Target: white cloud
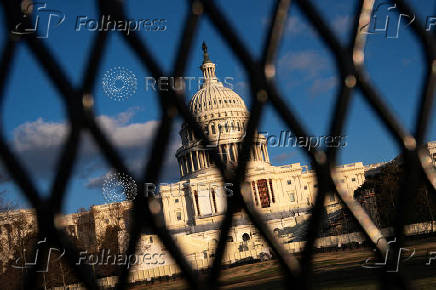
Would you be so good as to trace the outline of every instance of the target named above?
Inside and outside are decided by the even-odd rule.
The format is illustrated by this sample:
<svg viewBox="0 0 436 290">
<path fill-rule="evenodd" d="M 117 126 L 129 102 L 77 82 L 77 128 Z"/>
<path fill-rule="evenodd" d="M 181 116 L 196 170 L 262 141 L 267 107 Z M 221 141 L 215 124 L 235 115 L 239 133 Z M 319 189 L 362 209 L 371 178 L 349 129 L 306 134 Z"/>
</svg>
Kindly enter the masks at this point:
<svg viewBox="0 0 436 290">
<path fill-rule="evenodd" d="M 49 122 L 39 118 L 32 122 L 27 122 L 17 127 L 13 132 L 12 147 L 28 169 L 34 178 L 44 178 L 53 177 L 56 163 L 68 132 L 68 124 L 60 122 Z M 97 116 L 97 121 L 131 170 L 136 173 L 142 169 L 144 160 L 148 155 L 155 133 L 159 125 L 159 121 L 155 120 L 139 123 L 131 122 L 133 117 L 140 109 L 133 108 L 114 117 L 105 115 Z M 98 171 L 107 170 L 108 166 L 91 138 L 89 134 L 82 134 L 80 142 L 79 160 L 75 168 L 75 172 L 78 177 L 87 179 Z M 163 168 L 163 178 L 175 179 L 178 174 L 174 153 L 180 145 L 180 138 L 171 135 L 168 153 Z M 87 186 L 92 187 L 97 181 L 89 178 Z M 174 128 L 179 128 L 177 123 Z"/>
<path fill-rule="evenodd" d="M 339 15 L 334 18 L 332 25 L 334 31 L 340 35 L 344 35 L 346 32 L 351 31 L 352 20 L 351 16 L 347 15 Z"/>
<path fill-rule="evenodd" d="M 292 52 L 292 51 L 287 53 L 280 58 L 278 64 L 279 69 L 285 73 L 293 73 L 298 72 L 303 73 L 306 77 L 311 78 L 318 76 L 320 72 L 324 71 L 328 67 L 326 58 L 318 52 L 314 50 L 302 50 L 304 51 Z"/>
<path fill-rule="evenodd" d="M 296 151 L 292 151 L 288 152 L 284 152 L 274 156 L 272 159 L 273 161 L 281 163 L 285 163 L 290 162 L 291 158 L 295 156 L 296 155 Z"/>
<path fill-rule="evenodd" d="M 337 82 L 337 78 L 334 76 L 329 76 L 331 77 L 323 78 L 319 78 L 313 81 L 312 85 L 309 90 L 312 97 L 316 97 L 315 96 L 328 91 L 335 87 Z"/>
<path fill-rule="evenodd" d="M 315 35 L 315 31 L 311 25 L 307 23 L 307 21 L 302 19 L 302 18 L 296 16 L 292 16 L 287 19 L 285 30 L 286 37 L 287 36 L 291 37 L 302 36 L 309 36 L 311 37 Z"/>
</svg>

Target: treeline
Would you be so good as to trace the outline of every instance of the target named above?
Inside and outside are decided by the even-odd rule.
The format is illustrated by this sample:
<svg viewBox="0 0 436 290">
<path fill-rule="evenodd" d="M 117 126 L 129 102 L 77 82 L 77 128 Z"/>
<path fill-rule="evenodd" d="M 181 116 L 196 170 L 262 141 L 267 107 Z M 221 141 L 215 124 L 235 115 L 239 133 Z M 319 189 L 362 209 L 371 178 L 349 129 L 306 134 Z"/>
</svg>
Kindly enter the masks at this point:
<svg viewBox="0 0 436 290">
<path fill-rule="evenodd" d="M 43 244 L 38 244 L 39 240 L 35 232 L 30 232 L 25 235 L 14 238 L 14 250 L 8 262 L 2 265 L 3 271 L 0 275 L 0 289 L 25 289 L 24 280 L 29 270 L 24 264 L 34 261 L 36 256 L 35 249 L 39 248 L 38 260 L 42 261 L 38 268 L 36 283 L 32 285 L 32 289 L 49 289 L 55 287 L 60 287 L 75 283 L 80 282 L 69 265 L 63 253 L 63 249 L 50 251 L 50 259 L 46 255 L 42 255 Z M 87 256 L 102 257 L 106 257 L 109 250 L 112 255 L 119 254 L 118 235 L 119 229 L 113 226 L 107 226 L 105 235 L 98 241 L 95 250 L 86 249 L 75 237 L 70 237 L 80 252 L 87 250 Z M 100 263 L 101 257 L 98 263 L 91 267 L 93 275 L 96 279 L 109 276 L 119 275 L 121 267 L 112 263 Z M 86 260 L 85 263 L 94 263 L 90 260 Z"/>
<path fill-rule="evenodd" d="M 371 217 L 373 221 L 379 228 L 393 226 L 396 218 L 399 212 L 399 193 L 401 188 L 408 180 L 408 176 L 405 175 L 405 169 L 400 157 L 378 169 L 377 173 L 367 177 L 364 183 L 354 193 L 354 198 L 359 201 Z M 436 197 L 426 184 L 420 183 L 414 191 L 406 193 L 407 203 L 405 209 L 401 213 L 403 216 L 405 224 L 412 224 L 435 220 L 436 214 Z"/>
</svg>

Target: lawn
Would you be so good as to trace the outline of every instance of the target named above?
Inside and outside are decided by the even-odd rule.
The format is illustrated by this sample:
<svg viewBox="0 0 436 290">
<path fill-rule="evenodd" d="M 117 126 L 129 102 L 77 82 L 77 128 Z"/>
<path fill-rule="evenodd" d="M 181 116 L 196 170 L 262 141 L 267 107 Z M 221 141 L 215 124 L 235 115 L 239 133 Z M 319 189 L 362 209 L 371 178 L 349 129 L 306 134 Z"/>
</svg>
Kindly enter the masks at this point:
<svg viewBox="0 0 436 290">
<path fill-rule="evenodd" d="M 372 257 L 374 252 L 369 248 L 361 248 L 350 250 L 340 250 L 332 252 L 322 253 L 315 254 L 313 267 L 314 273 L 311 280 L 315 289 L 363 289 L 368 290 L 377 288 L 380 271 L 373 269 L 363 268 L 362 265 L 368 257 Z M 268 261 L 234 267 L 222 270 L 220 281 L 221 288 L 226 289 L 284 289 L 283 279 L 281 271 L 276 260 Z M 415 249 L 415 255 L 409 260 L 401 265 L 401 276 L 406 275 L 415 289 L 436 289 L 436 259 L 432 265 L 426 266 L 429 251 L 436 251 L 436 238 L 427 238 L 423 240 L 418 240 L 408 241 L 404 247 L 411 249 Z M 170 281 L 158 281 L 150 284 L 133 286 L 132 289 L 186 289 L 186 285 L 181 277 Z M 389 273 L 394 281 L 396 279 L 393 273 Z"/>
</svg>

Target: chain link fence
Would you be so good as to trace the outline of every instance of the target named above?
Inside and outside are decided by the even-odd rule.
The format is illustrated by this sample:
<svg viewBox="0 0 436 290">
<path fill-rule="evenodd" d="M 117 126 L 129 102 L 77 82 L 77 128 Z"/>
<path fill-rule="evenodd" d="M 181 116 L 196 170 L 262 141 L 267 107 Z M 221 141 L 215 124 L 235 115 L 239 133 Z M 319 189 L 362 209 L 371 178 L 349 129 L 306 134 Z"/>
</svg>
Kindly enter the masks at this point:
<svg viewBox="0 0 436 290">
<path fill-rule="evenodd" d="M 265 106 L 268 102 L 294 134 L 299 137 L 312 136 L 294 113 L 294 109 L 287 105 L 277 87 L 275 77 L 277 51 L 291 6 L 291 0 L 275 1 L 271 14 L 271 21 L 260 58 L 256 60 L 235 31 L 222 10 L 212 1 L 200 0 L 187 2 L 190 7 L 178 45 L 177 54 L 171 72 L 165 72 L 152 55 L 145 41 L 141 40 L 134 31 L 129 33 L 101 31 L 96 32 L 80 86 L 74 86 L 43 40 L 30 33 L 19 37 L 9 34 L 19 20 L 26 27 L 31 27 L 31 17 L 23 17 L 23 3 L 18 0 L 2 0 L 2 6 L 5 17 L 4 28 L 9 36 L 2 49 L 0 68 L 0 100 L 3 105 L 5 88 L 18 45 L 26 45 L 56 88 L 67 112 L 70 129 L 57 164 L 56 175 L 47 198 L 40 194 L 26 170 L 8 145 L 4 135 L 0 135 L 0 154 L 7 171 L 36 211 L 40 238 L 46 237 L 52 246 L 66 249 L 65 256 L 72 270 L 87 288 L 94 289 L 98 288 L 89 265 L 76 265 L 78 251 L 63 230 L 56 227 L 55 216 L 60 213 L 67 185 L 72 175 L 72 169 L 77 159 L 80 133 L 88 131 L 109 164 L 120 173 L 130 176 L 128 168 L 97 122 L 93 110 L 93 93 L 104 52 L 108 45 L 108 33 L 121 33 L 125 42 L 134 53 L 138 61 L 156 78 L 169 75 L 183 77 L 200 17 L 208 18 L 240 62 L 249 77 L 252 106 L 246 134 L 239 153 L 240 158 L 238 166 L 233 170 L 227 170 L 215 149 L 213 156 L 214 161 L 221 173 L 224 181 L 234 184 L 234 195 L 227 198 L 227 211 L 220 227 L 220 235 L 213 263 L 206 278 L 198 276 L 187 261 L 165 226 L 153 210 L 153 198 L 138 195 L 131 211 L 130 237 L 126 254 L 133 254 L 144 226 L 156 233 L 179 267 L 190 288 L 196 289 L 217 288 L 228 233 L 232 225 L 233 213 L 242 208 L 275 254 L 284 274 L 284 284 L 288 288 L 311 288 L 312 260 L 326 192 L 334 192 L 340 197 L 380 256 L 385 256 L 387 249 L 387 242 L 361 206 L 337 187 L 332 177 L 336 162 L 337 148 L 322 149 L 305 151 L 317 176 L 318 190 L 305 239 L 306 243 L 300 259 L 285 251 L 269 230 L 259 214 L 245 204 L 241 194 L 241 184 L 244 180 L 249 154 L 250 140 L 254 135 Z M 425 75 L 421 89 L 417 94 L 419 103 L 414 132 L 408 132 L 402 125 L 369 80 L 364 67 L 365 34 L 361 32 L 362 24 L 369 22 L 374 0 L 356 1 L 353 28 L 349 42 L 343 46 L 312 2 L 307 0 L 294 0 L 292 4 L 298 6 L 333 54 L 340 77 L 340 86 L 336 95 L 334 111 L 330 121 L 329 136 L 339 136 L 343 132 L 353 91 L 358 90 L 394 139 L 402 152 L 407 175 L 398 193 L 400 204 L 395 226 L 398 251 L 403 239 L 404 212 L 408 210 L 407 197 L 413 194 L 419 184 L 427 183 L 435 195 L 436 179 L 430 156 L 426 153 L 424 144 L 433 104 L 436 72 L 436 47 L 434 35 L 426 31 L 419 20 L 412 22 L 411 26 L 425 56 Z M 162 113 L 161 121 L 141 179 L 158 184 L 161 167 L 168 147 L 170 134 L 175 118 L 181 116 L 192 128 L 197 139 L 203 140 L 203 146 L 210 145 L 209 140 L 187 108 L 183 89 L 171 88 L 167 91 L 158 91 L 157 95 Z M 113 20 L 125 20 L 124 3 L 116 0 L 97 0 L 100 15 L 110 15 Z M 386 287 L 395 285 L 407 289 L 409 283 L 404 273 L 388 273 L 380 269 L 380 284 Z M 31 289 L 35 284 L 38 265 L 42 259 L 26 273 L 24 289 Z M 119 276 L 117 289 L 126 289 L 129 271 L 126 265 Z M 412 11 L 404 1 L 394 1 L 402 14 L 412 15 Z M 137 181 L 139 192 L 144 192 L 143 183 Z"/>
</svg>

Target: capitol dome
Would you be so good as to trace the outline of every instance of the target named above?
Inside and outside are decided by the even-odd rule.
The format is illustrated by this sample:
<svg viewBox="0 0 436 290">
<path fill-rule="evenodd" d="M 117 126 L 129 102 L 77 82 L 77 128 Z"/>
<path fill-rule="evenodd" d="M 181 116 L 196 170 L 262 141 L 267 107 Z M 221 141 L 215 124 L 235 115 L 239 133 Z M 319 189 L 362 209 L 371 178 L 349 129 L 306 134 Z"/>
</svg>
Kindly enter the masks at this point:
<svg viewBox="0 0 436 290">
<path fill-rule="evenodd" d="M 205 134 L 217 149 L 223 160 L 226 164 L 233 165 L 237 164 L 237 156 L 240 145 L 245 135 L 246 126 L 249 118 L 249 113 L 243 100 L 236 92 L 220 83 L 215 74 L 215 64 L 210 61 L 205 43 L 203 43 L 204 60 L 200 68 L 202 70 L 204 81 L 199 91 L 191 99 L 188 106 L 190 111 L 203 130 Z M 189 124 L 185 122 L 182 126 L 180 133 L 182 141 L 182 146 L 177 150 L 176 154 L 180 167 L 180 171 L 182 178 L 214 166 L 210 156 L 209 148 L 204 148 L 194 135 Z M 252 161 L 269 162 L 269 159 L 266 146 L 266 139 L 260 135 L 256 135 L 253 141 L 253 151 L 250 156 Z"/>
<path fill-rule="evenodd" d="M 189 104 L 189 109 L 193 115 L 197 116 L 201 116 L 211 114 L 216 111 L 226 110 L 227 111 L 248 113 L 247 109 L 244 102 L 241 97 L 230 88 L 224 87 L 222 83 L 216 80 L 214 81 L 205 81 L 205 85 L 193 96 Z"/>
</svg>

